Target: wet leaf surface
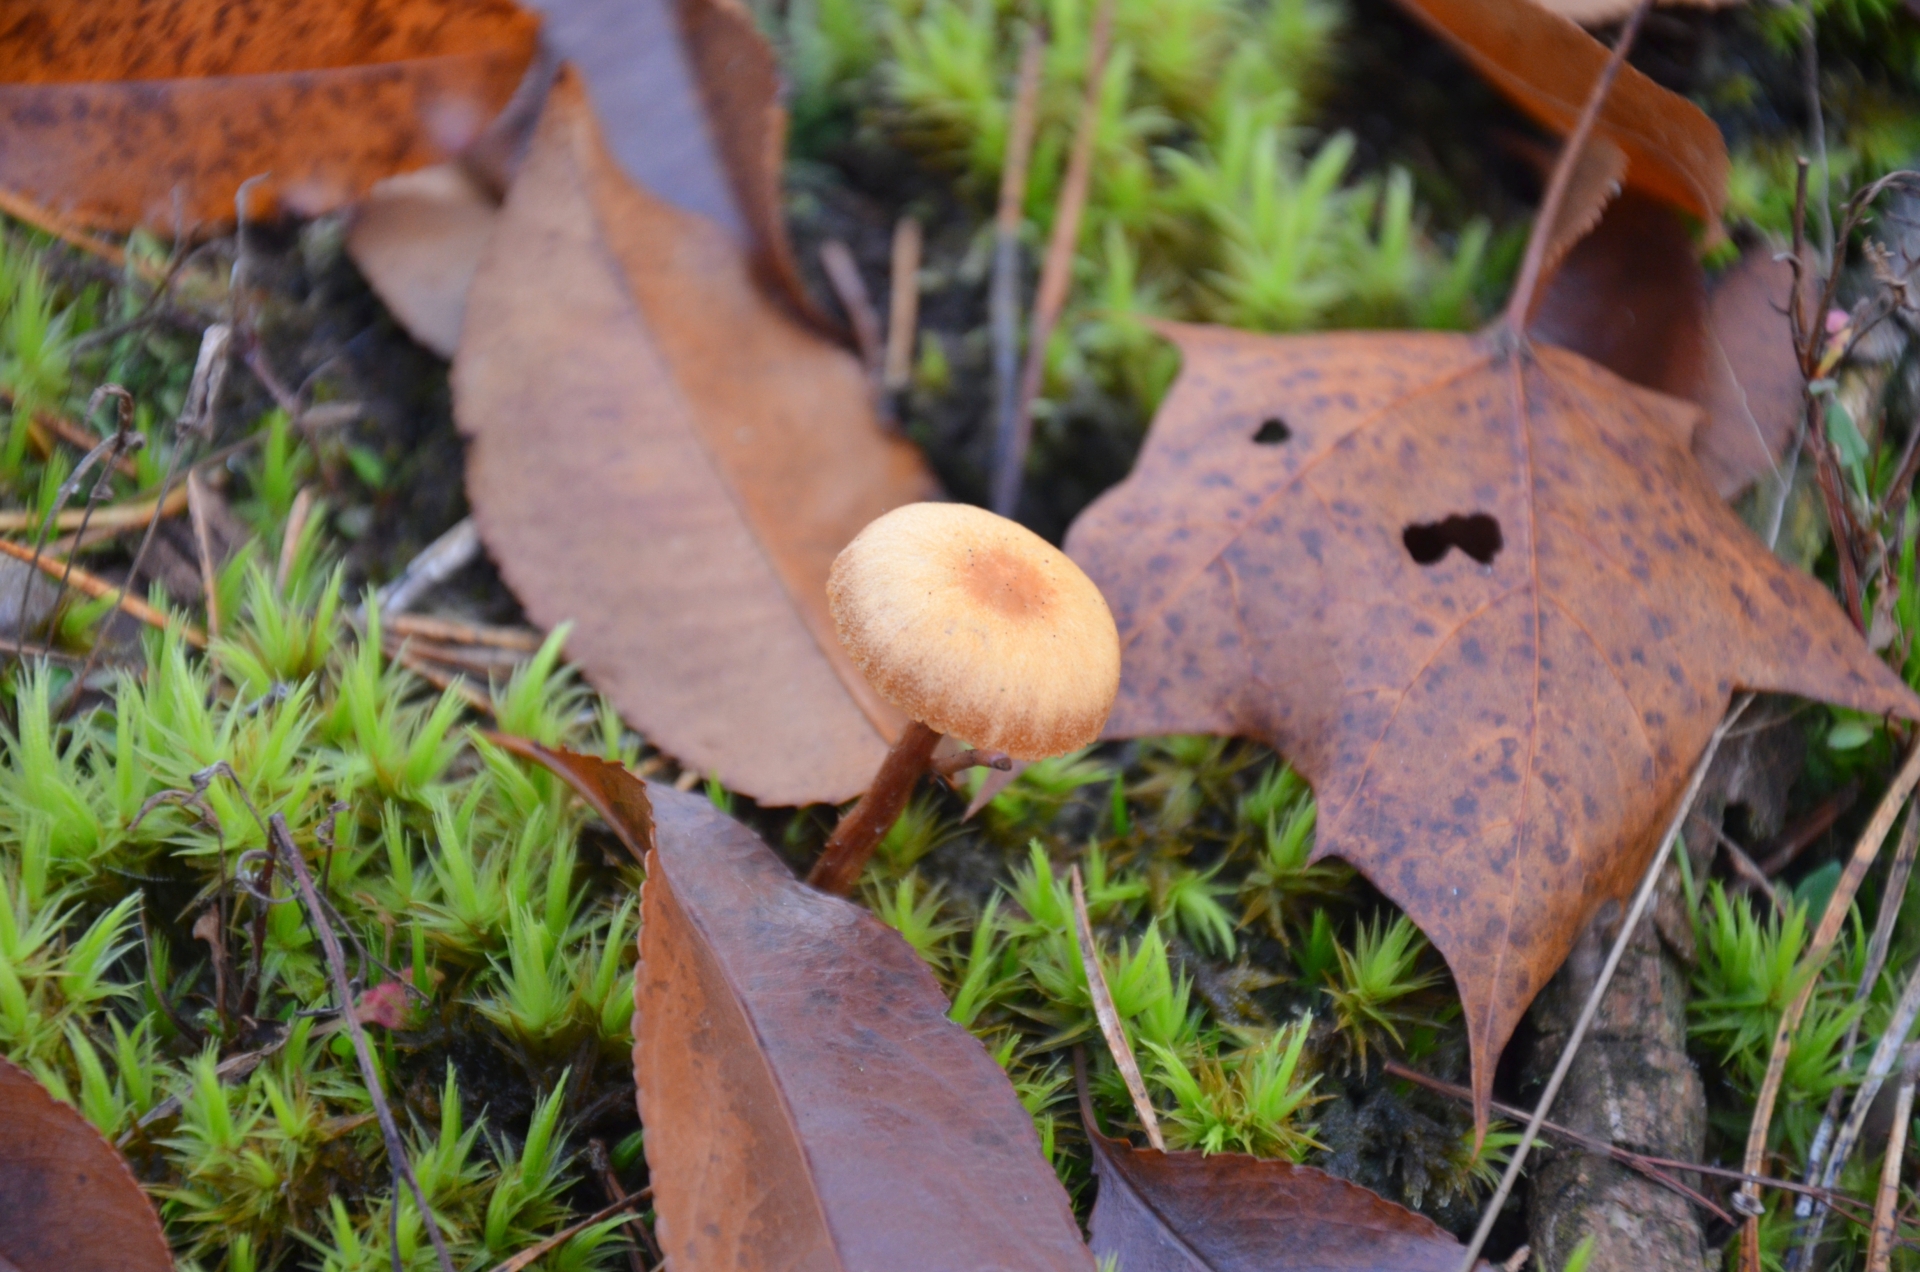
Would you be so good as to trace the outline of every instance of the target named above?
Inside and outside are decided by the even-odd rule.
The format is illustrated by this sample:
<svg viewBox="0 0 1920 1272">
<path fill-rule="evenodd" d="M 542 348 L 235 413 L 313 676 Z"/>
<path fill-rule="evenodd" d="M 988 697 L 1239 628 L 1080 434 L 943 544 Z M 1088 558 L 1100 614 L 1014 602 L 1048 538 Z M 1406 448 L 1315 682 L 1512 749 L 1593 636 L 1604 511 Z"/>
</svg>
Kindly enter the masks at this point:
<svg viewBox="0 0 1920 1272">
<path fill-rule="evenodd" d="M 1465 1247 L 1437 1224 L 1362 1187 L 1313 1168 L 1233 1153 L 1164 1152 L 1114 1139 L 1088 1127 L 1098 1191 L 1090 1222 L 1090 1244 L 1097 1257 L 1115 1256 L 1123 1272 L 1458 1272 Z"/>
<path fill-rule="evenodd" d="M 1454 47 L 1483 78 L 1532 118 L 1562 137 L 1571 130 L 1590 88 L 1608 57 L 1608 49 L 1572 21 L 1531 0 L 1398 0 L 1402 7 Z M 1623 67 L 1598 120 L 1595 134 L 1618 146 L 1627 158 L 1626 184 L 1704 220 L 1717 231 L 1729 166 L 1724 140 L 1715 124 L 1689 100 L 1660 86 L 1630 65 Z"/>
<path fill-rule="evenodd" d="M 171 1272 L 174 1263 L 156 1214 L 123 1159 L 76 1110 L 58 1101 L 24 1069 L 0 1058 L 0 1266 L 10 1264 L 21 1272 Z"/>
<path fill-rule="evenodd" d="M 342 206 L 382 178 L 442 160 L 468 144 L 511 95 L 534 54 L 538 20 L 506 0 L 357 0 L 327 6 L 280 0 L 241 4 L 220 0 L 158 5 L 132 0 L 24 0 L 0 15 L 0 184 L 86 224 L 123 231 L 143 222 L 163 232 L 232 220 L 236 189 L 251 176 L 271 174 L 249 205 L 262 216 L 276 206 L 307 217 Z"/>
<path fill-rule="evenodd" d="M 1185 362 L 1132 474 L 1077 520 L 1067 545 L 1111 601 L 1123 642 L 1123 678 L 1109 737 L 1201 731 L 1263 738 L 1311 779 L 1320 803 L 1316 855 L 1348 859 L 1407 912 L 1448 960 L 1467 1010 L 1478 1112 L 1484 1118 L 1494 1063 L 1521 1016 L 1603 900 L 1628 893 L 1652 852 L 1659 825 L 1736 687 L 1786 692 L 1913 718 L 1920 703 L 1874 656 L 1820 584 L 1778 561 L 1723 504 L 1687 451 L 1697 413 L 1561 350 L 1518 343 L 1501 328 L 1479 335 L 1372 333 L 1282 338 L 1170 325 Z"/>
<path fill-rule="evenodd" d="M 654 786 L 657 844 L 648 861 L 636 999 L 635 1070 L 662 1245 L 671 1267 L 765 1269 L 1091 1271 L 1094 1265 L 1031 1124 L 1006 1077 L 978 1041 L 946 1018 L 946 997 L 917 955 L 898 935 L 860 907 L 806 887 L 756 836 L 697 796 Z"/>
<path fill-rule="evenodd" d="M 604 149 L 577 78 L 562 74 L 475 281 L 452 378 L 456 419 L 469 439 L 468 490 L 478 525 L 507 582 L 541 626 L 577 621 L 568 651 L 629 722 L 681 761 L 766 804 L 845 800 L 866 787 L 899 720 L 843 655 L 826 609 L 825 581 L 833 556 L 874 516 L 932 494 L 933 484 L 914 448 L 882 433 L 860 365 L 767 298 L 737 244 L 712 223 L 662 202 L 626 179 Z"/>
</svg>

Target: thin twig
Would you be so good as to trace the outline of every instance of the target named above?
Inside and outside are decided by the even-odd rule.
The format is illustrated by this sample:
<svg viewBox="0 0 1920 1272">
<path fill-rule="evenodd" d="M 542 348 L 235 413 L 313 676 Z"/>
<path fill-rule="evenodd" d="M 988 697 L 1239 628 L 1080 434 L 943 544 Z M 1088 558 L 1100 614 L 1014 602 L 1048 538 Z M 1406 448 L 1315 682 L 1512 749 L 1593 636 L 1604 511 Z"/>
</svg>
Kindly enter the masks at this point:
<svg viewBox="0 0 1920 1272">
<path fill-rule="evenodd" d="M 897 222 L 892 239 L 889 307 L 883 371 L 883 387 L 891 394 L 906 388 L 910 378 L 912 357 L 918 322 L 919 286 L 918 278 L 923 244 L 922 226 L 917 218 L 908 215 Z"/>
<path fill-rule="evenodd" d="M 1819 983 L 1818 974 L 1840 933 L 1859 887 L 1900 810 L 1920 778 L 1920 740 L 1916 741 L 1858 840 L 1800 963 L 1803 985 L 1778 1022 L 1768 1066 L 1756 1100 L 1742 1167 L 1749 1173 L 1763 1176 L 1767 1138 L 1793 1038 Z M 1747 1272 L 1759 1272 L 1758 1217 L 1762 1210 L 1757 1187 L 1748 1184 L 1743 1190 L 1749 1218 L 1742 1235 L 1743 1261 Z"/>
<path fill-rule="evenodd" d="M 12 191 L 0 188 L 0 211 L 123 270 L 130 260 L 123 248 L 86 232 L 63 216 Z M 149 282 L 158 282 L 160 275 L 151 264 L 136 257 L 133 261 L 135 271 Z"/>
<path fill-rule="evenodd" d="M 125 388 L 117 384 L 106 384 L 96 390 L 89 402 L 89 416 L 104 397 L 114 397 L 118 408 L 118 425 L 110 438 L 88 448 L 77 468 L 59 487 L 51 508 L 42 523 L 34 545 L 33 569 L 27 572 L 22 583 L 16 637 L 16 658 L 23 653 L 31 606 L 32 585 L 39 572 L 37 568 L 56 518 L 94 464 L 100 461 L 101 471 L 91 488 L 79 520 L 77 534 L 82 536 L 103 495 L 110 486 L 114 470 L 113 464 L 125 450 L 144 443 L 144 437 L 132 430 L 132 397 Z M 56 611 L 64 595 L 73 568 L 70 554 L 68 568 L 60 577 L 53 604 Z"/>
<path fill-rule="evenodd" d="M 884 356 L 880 323 L 851 249 L 839 239 L 829 239 L 820 246 L 819 254 L 825 275 L 849 321 L 863 366 L 874 383 L 878 386 Z"/>
<path fill-rule="evenodd" d="M 1852 1000 L 1857 1007 L 1870 997 L 1884 968 L 1894 926 L 1898 918 L 1920 841 L 1920 815 L 1910 808 L 1885 884 L 1875 926 L 1868 942 L 1865 963 Z M 1804 1178 L 1811 1185 L 1820 1178 L 1825 1156 L 1836 1129 L 1845 1087 L 1834 1088 L 1809 1150 Z M 1851 1070 L 1859 1039 L 1864 1013 L 1857 1011 L 1839 1052 L 1844 1070 Z M 1812 1216 L 1812 1202 L 1804 1200 L 1796 1206 L 1796 1217 L 1803 1221 Z M 1803 1266 L 1805 1262 L 1797 1257 L 1789 1266 Z"/>
<path fill-rule="evenodd" d="M 1841 1212 L 1846 1219 L 1864 1226 L 1868 1220 L 1865 1204 L 1841 1192 L 1812 1185 L 1765 1176 L 1749 1176 L 1741 1170 L 1637 1152 L 1545 1120 L 1541 1130 L 1550 1137 L 1558 1137 L 1593 1152 L 1604 1154 L 1669 1186 L 1732 1223 L 1734 1219 L 1714 1203 L 1659 1172 L 1693 1173 L 1740 1183 L 1754 1182 L 1765 1188 L 1810 1197 Z M 1471 1106 L 1473 1098 L 1471 1089 L 1427 1075 L 1397 1061 L 1386 1060 L 1383 1070 Z M 1523 1119 L 1529 1116 L 1526 1110 L 1498 1101 L 1491 1101 L 1490 1110 L 1510 1118 Z"/>
<path fill-rule="evenodd" d="M 65 510 L 53 518 L 52 528 L 63 533 L 77 532 L 85 519 L 94 533 L 118 532 L 148 525 L 158 516 L 163 519 L 178 515 L 187 509 L 187 497 L 184 487 L 170 491 L 165 499 L 147 499 L 132 503 L 116 504 L 98 510 L 89 520 L 81 510 Z M 0 533 L 16 533 L 35 529 L 42 519 L 30 511 L 0 511 Z"/>
<path fill-rule="evenodd" d="M 1165 1143 L 1139 1067 L 1108 987 L 1091 928 L 1080 871 L 1077 864 L 1070 869 L 1070 880 L 1076 920 L 1076 933 L 1091 1000 L 1100 1029 L 1125 1083 L 1150 1144 L 1157 1150 L 1165 1151 Z"/>
<path fill-rule="evenodd" d="M 1727 714 L 1710 737 L 1641 882 L 1612 947 L 1496 1189 L 1488 1203 L 1460 1266 L 1461 1272 L 1471 1272 L 1523 1168 L 1529 1152 L 1585 1038 L 1613 976 L 1652 899 L 1654 891 L 1713 760 L 1725 736 L 1754 700 L 1750 693 L 1736 697 Z"/>
<path fill-rule="evenodd" d="M 1589 93 L 1582 111 L 1562 148 L 1535 219 L 1517 279 L 1504 317 L 1508 330 L 1518 334 L 1526 330 L 1546 264 L 1547 251 L 1582 154 L 1595 127 L 1605 101 L 1633 43 L 1652 0 L 1639 0 L 1626 20 L 1609 57 Z"/>
<path fill-rule="evenodd" d="M 30 548 L 0 538 L 0 554 L 36 566 L 42 572 L 57 577 L 65 573 L 74 589 L 94 598 L 114 597 L 118 609 L 135 619 L 162 630 L 177 626 L 186 640 L 197 647 L 204 648 L 207 642 L 206 634 L 196 626 L 157 610 L 121 588 L 71 563 L 70 559 L 42 557 L 36 562 Z M 89 659 L 88 671 L 94 662 Z"/>
<path fill-rule="evenodd" d="M 1029 324 L 1027 349 L 1014 413 L 1011 443 L 995 457 L 991 503 L 995 512 L 1012 518 L 1017 508 L 1032 431 L 1032 411 L 1044 378 L 1047 348 L 1067 299 L 1080 227 L 1089 191 L 1098 132 L 1102 90 L 1111 37 L 1116 0 L 1100 0 L 1092 26 L 1083 97 L 1067 169 L 1056 206 L 1050 239 L 1042 267 Z"/>
<path fill-rule="evenodd" d="M 401 1200 L 399 1186 L 403 1180 L 413 1196 L 443 1272 L 456 1272 L 437 1220 L 421 1189 L 383 1090 L 382 1080 L 364 1030 L 354 1012 L 354 998 L 341 945 L 302 854 L 294 843 L 282 813 L 275 812 L 267 821 L 268 839 L 290 872 L 308 913 L 309 923 L 322 944 L 339 1013 L 350 1040 L 379 1125 L 396 1179 L 392 1204 L 397 1212 Z M 396 1272 L 400 1272 L 400 1254 L 396 1246 L 393 1253 Z"/>
<path fill-rule="evenodd" d="M 1848 1118 L 1837 1133 L 1820 1178 L 1821 1185 L 1828 1189 L 1836 1188 L 1841 1175 L 1862 1132 L 1872 1106 L 1887 1076 L 1892 1072 L 1907 1037 L 1920 1013 L 1920 964 L 1912 970 L 1858 1086 L 1855 1091 Z M 1816 1208 L 1802 1247 L 1809 1255 L 1817 1245 L 1824 1227 L 1824 1212 Z"/>
<path fill-rule="evenodd" d="M 157 532 L 161 515 L 185 450 L 191 440 L 208 434 L 225 380 L 233 328 L 216 322 L 205 330 L 181 415 L 174 424 L 175 442 L 155 507 L 128 572 L 129 587 L 120 590 L 116 607 L 122 612 L 133 614 L 131 587 L 139 577 Z M 79 699 L 92 669 L 107 642 L 97 641 L 89 652 L 88 661 L 70 685 L 54 716 L 62 719 Z M 196 643 L 204 647 L 204 633 Z"/>
<path fill-rule="evenodd" d="M 629 1194 L 613 1169 L 605 1143 L 598 1138 L 588 1139 L 587 1151 L 590 1168 L 599 1176 L 610 1203 L 624 1203 Z M 648 1272 L 638 1245 L 629 1243 L 626 1251 L 631 1272 Z M 638 1231 L 647 1248 L 648 1254 L 657 1261 L 662 1259 L 662 1253 L 643 1223 Z"/>
<path fill-rule="evenodd" d="M 381 612 L 382 628 L 395 634 L 454 644 L 471 645 L 532 654 L 541 648 L 546 638 L 542 633 L 528 628 L 504 627 L 470 623 L 436 616 L 391 613 L 383 606 Z"/>
<path fill-rule="evenodd" d="M 312 486 L 303 486 L 296 494 L 290 508 L 284 531 L 275 571 L 275 591 L 284 595 L 315 501 Z"/>
<path fill-rule="evenodd" d="M 522 1251 L 494 1267 L 490 1272 L 519 1272 L 587 1228 L 611 1217 L 623 1210 L 631 1208 L 651 1199 L 653 1189 L 649 1186 L 619 1200 Z M 636 1213 L 628 1216 L 627 1223 L 642 1218 Z"/>
<path fill-rule="evenodd" d="M 379 590 L 376 597 L 383 618 L 408 609 L 431 588 L 450 577 L 478 557 L 481 550 L 481 542 L 477 526 L 471 516 L 457 522 L 432 542 L 408 563 L 399 575 Z"/>
<path fill-rule="evenodd" d="M 195 470 L 189 469 L 184 483 L 200 572 L 205 603 L 207 633 L 209 640 L 218 640 L 221 624 L 218 593 L 218 579 L 209 520 L 208 500 L 211 496 Z"/>
<path fill-rule="evenodd" d="M 1035 129 L 1045 41 L 1039 26 L 1028 29 L 1017 76 L 995 221 L 995 246 L 989 294 L 989 311 L 995 398 L 995 455 L 1011 453 L 1018 431 L 1019 399 L 1019 318 L 1020 232 Z"/>
<path fill-rule="evenodd" d="M 1887 1272 L 1895 1236 L 1899 1180 L 1914 1102 L 1916 1075 L 1916 1063 L 1920 1061 L 1920 1050 L 1909 1047 L 1903 1049 L 1906 1057 L 1902 1079 L 1898 1088 L 1892 1126 L 1884 1158 L 1867 1253 L 1866 1272 Z"/>
</svg>

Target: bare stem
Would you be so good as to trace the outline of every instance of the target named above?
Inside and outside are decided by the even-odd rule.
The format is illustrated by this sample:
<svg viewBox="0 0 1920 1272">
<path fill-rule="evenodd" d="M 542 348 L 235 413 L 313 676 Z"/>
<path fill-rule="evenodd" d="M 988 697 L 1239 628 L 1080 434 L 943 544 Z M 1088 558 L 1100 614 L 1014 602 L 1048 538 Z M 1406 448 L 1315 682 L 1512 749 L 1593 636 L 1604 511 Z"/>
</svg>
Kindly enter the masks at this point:
<svg viewBox="0 0 1920 1272">
<path fill-rule="evenodd" d="M 1558 158 L 1533 225 L 1517 281 L 1504 318 L 1508 328 L 1517 334 L 1525 330 L 1542 280 L 1548 247 L 1580 158 L 1595 127 L 1605 101 L 1633 43 L 1651 0 L 1639 0 L 1630 14 Z"/>
<path fill-rule="evenodd" d="M 1032 429 L 1032 410 L 1044 377 L 1047 345 L 1067 300 L 1076 245 L 1090 186 L 1098 128 L 1101 91 L 1111 40 L 1116 0 L 1101 0 L 1093 21 L 1082 102 L 1066 173 L 1056 207 L 1048 249 L 1042 265 L 1029 326 L 1027 351 L 1015 404 L 1012 436 L 995 457 L 991 505 L 1001 516 L 1015 516 Z"/>
<path fill-rule="evenodd" d="M 851 893 L 876 847 L 896 821 L 922 775 L 927 772 L 941 735 L 919 722 L 910 722 L 890 749 L 869 789 L 841 820 L 808 877 L 810 885 L 839 896 Z"/>
</svg>

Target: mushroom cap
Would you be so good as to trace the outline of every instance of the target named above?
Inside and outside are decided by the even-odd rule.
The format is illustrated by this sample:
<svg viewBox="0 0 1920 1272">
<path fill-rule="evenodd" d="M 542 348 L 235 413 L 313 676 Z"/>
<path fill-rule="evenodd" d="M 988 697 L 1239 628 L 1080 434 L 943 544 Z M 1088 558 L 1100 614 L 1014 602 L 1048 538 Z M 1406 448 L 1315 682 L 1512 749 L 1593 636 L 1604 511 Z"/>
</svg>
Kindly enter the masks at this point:
<svg viewBox="0 0 1920 1272">
<path fill-rule="evenodd" d="M 1027 760 L 1062 754 L 1097 740 L 1119 688 L 1120 653 L 1116 627 L 1104 598 L 1083 571 L 1063 553 L 1019 524 L 976 507 L 952 503 L 916 503 L 895 509 L 867 525 L 833 562 L 827 586 L 830 609 L 842 644 L 876 690 L 917 722 L 975 745 Z"/>
</svg>

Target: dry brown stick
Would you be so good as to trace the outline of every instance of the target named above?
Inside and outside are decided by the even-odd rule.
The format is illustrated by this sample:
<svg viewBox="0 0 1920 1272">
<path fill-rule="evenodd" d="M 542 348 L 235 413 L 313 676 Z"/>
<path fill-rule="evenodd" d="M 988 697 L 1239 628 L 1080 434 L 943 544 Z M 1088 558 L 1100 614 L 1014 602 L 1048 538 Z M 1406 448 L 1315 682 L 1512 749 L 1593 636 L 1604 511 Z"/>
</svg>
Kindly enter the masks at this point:
<svg viewBox="0 0 1920 1272">
<path fill-rule="evenodd" d="M 390 655 L 403 645 L 420 658 L 459 670 L 483 676 L 497 669 L 516 667 L 528 659 L 524 651 L 487 646 L 457 645 L 383 631 L 383 641 Z"/>
<path fill-rule="evenodd" d="M 57 439 L 84 453 L 93 449 L 100 439 L 94 436 L 82 425 L 65 417 L 46 410 L 36 410 L 28 421 L 29 430 L 36 447 L 43 445 L 51 452 L 53 441 Z M 138 466 L 123 456 L 112 460 L 114 471 L 127 478 L 138 480 Z M 12 409 L 15 399 L 10 392 L 0 388 L 0 404 Z"/>
<path fill-rule="evenodd" d="M 897 221 L 892 240 L 889 308 L 883 372 L 883 387 L 889 392 L 898 392 L 906 387 L 910 378 L 912 354 L 917 330 L 919 293 L 918 277 L 923 245 L 922 226 L 916 217 L 908 216 Z"/>
<path fill-rule="evenodd" d="M 1713 760 L 1726 735 L 1754 700 L 1750 693 L 1735 698 L 1728 713 L 1709 738 L 1654 855 L 1648 865 L 1608 955 L 1581 1010 L 1492 1197 L 1483 1207 L 1481 1219 L 1460 1263 L 1460 1272 L 1471 1272 L 1523 1168 L 1529 1152 L 1598 1011 L 1599 1005 L 1624 955 L 1650 905 L 1659 880 Z"/>
<path fill-rule="evenodd" d="M 1885 1079 L 1892 1073 L 1907 1038 L 1920 1014 L 1920 965 L 1909 970 L 1908 979 L 1890 1014 L 1865 1070 L 1854 1090 L 1848 1116 L 1837 1131 L 1818 1180 L 1823 1188 L 1836 1189 Z M 1807 1266 L 1824 1230 L 1824 1211 L 1815 1210 L 1794 1262 L 1800 1267 Z"/>
<path fill-rule="evenodd" d="M 328 919 L 307 864 L 290 834 L 283 814 L 275 812 L 268 821 L 268 840 L 293 877 L 311 926 L 322 945 L 339 1014 L 351 1041 L 361 1075 L 381 1128 L 395 1181 L 393 1203 L 396 1214 L 401 1201 L 399 1184 L 404 1181 L 412 1193 L 443 1272 L 455 1272 L 454 1264 L 437 1221 L 415 1174 L 383 1090 L 381 1076 L 364 1031 L 354 1011 L 354 999 L 339 938 Z M 393 1258 L 398 1265 L 401 1256 L 396 1248 Z"/>
<path fill-rule="evenodd" d="M 829 239 L 820 246 L 819 255 L 826 277 L 849 320 L 863 366 L 875 384 L 879 384 L 883 358 L 881 327 L 875 309 L 850 248 L 839 239 Z"/>
<path fill-rule="evenodd" d="M 989 313 L 995 400 L 995 456 L 1012 451 L 1018 429 L 1019 399 L 1019 314 L 1020 232 L 1036 122 L 1045 48 L 1044 38 L 1037 26 L 1028 30 L 1018 71 L 995 220 L 995 248 L 989 294 Z"/>
<path fill-rule="evenodd" d="M 30 549 L 8 540 L 0 539 L 0 554 L 35 566 L 44 573 L 57 578 L 70 569 L 69 582 L 74 589 L 94 598 L 115 597 L 121 610 L 137 620 L 163 630 L 177 625 L 186 641 L 203 649 L 208 642 L 205 633 L 195 626 L 159 611 L 120 588 L 64 559 L 43 555 L 37 559 Z"/>
<path fill-rule="evenodd" d="M 493 704 L 490 696 L 476 687 L 465 676 L 443 672 L 402 644 L 389 654 L 392 660 L 431 685 L 443 691 L 451 690 L 472 709 L 481 714 L 491 716 L 493 712 Z"/>
<path fill-rule="evenodd" d="M 1740 845 L 1715 826 L 1713 832 L 1719 846 L 1741 883 L 1762 895 L 1769 903 L 1776 913 L 1785 914 L 1787 910 L 1782 904 L 1778 894 L 1767 874 Z"/>
<path fill-rule="evenodd" d="M 1859 981 L 1856 985 L 1853 1000 L 1856 1005 L 1866 1002 L 1883 972 L 1894 926 L 1900 912 L 1920 841 L 1920 814 L 1910 807 L 1889 872 Z M 1811 1185 L 1820 1178 L 1826 1152 L 1832 1145 L 1845 1088 L 1839 1086 L 1832 1092 L 1808 1154 L 1804 1180 Z M 1864 1013 L 1860 1012 L 1850 1024 L 1840 1051 L 1844 1066 L 1850 1070 L 1858 1046 Z M 1796 1206 L 1796 1217 L 1804 1222 L 1812 1213 L 1811 1203 L 1803 1201 Z"/>
<path fill-rule="evenodd" d="M 383 610 L 381 618 L 383 628 L 395 634 L 454 644 L 472 645 L 529 653 L 538 652 L 545 640 L 543 634 L 531 629 L 474 624 L 430 615 L 388 614 Z"/>
<path fill-rule="evenodd" d="M 398 576 L 379 589 L 376 598 L 383 620 L 407 609 L 429 590 L 453 575 L 480 555 L 482 545 L 476 523 L 470 515 L 457 522 L 411 559 Z"/>
<path fill-rule="evenodd" d="M 1916 741 L 1856 844 L 1800 963 L 1804 983 L 1779 1020 L 1767 1069 L 1757 1097 L 1742 1166 L 1749 1175 L 1764 1175 L 1766 1141 L 1793 1037 L 1819 983 L 1819 973 L 1840 934 L 1859 887 L 1900 810 L 1920 778 L 1920 741 Z M 1742 1232 L 1742 1259 L 1746 1272 L 1760 1272 L 1758 1217 L 1762 1209 L 1757 1186 L 1750 1184 L 1742 1189 L 1749 1218 Z"/>
<path fill-rule="evenodd" d="M 194 538 L 205 603 L 208 640 L 218 640 L 221 625 L 218 592 L 218 574 L 214 558 L 208 508 L 209 493 L 195 470 L 189 469 L 184 486 Z"/>
<path fill-rule="evenodd" d="M 183 487 L 169 492 L 165 499 L 149 499 L 134 503 L 112 505 L 94 512 L 88 519 L 82 509 L 69 509 L 57 514 L 52 527 L 61 532 L 76 531 L 84 518 L 93 532 L 122 531 L 144 526 L 157 514 L 162 518 L 173 517 L 188 508 L 188 497 Z M 31 511 L 0 511 L 0 533 L 16 533 L 37 528 L 41 519 Z"/>
<path fill-rule="evenodd" d="M 1896 1233 L 1896 1210 L 1899 1192 L 1899 1180 L 1914 1103 L 1916 1067 L 1920 1065 L 1920 1049 L 1909 1046 L 1903 1049 L 1905 1057 L 1888 1144 L 1885 1152 L 1868 1245 L 1866 1272 L 1887 1272 Z"/>
<path fill-rule="evenodd" d="M 1091 33 L 1084 92 L 1066 174 L 1057 203 L 1049 243 L 1043 263 L 1029 324 L 1027 349 L 1015 406 L 1010 444 L 996 456 L 991 507 L 1002 516 L 1012 517 L 1017 507 L 1026 457 L 1031 442 L 1033 406 L 1043 382 L 1048 342 L 1064 307 L 1071 282 L 1072 265 L 1090 185 L 1101 103 L 1101 92 L 1111 40 L 1115 0 L 1100 0 Z"/>
<path fill-rule="evenodd" d="M 275 591 L 284 593 L 302 539 L 315 502 L 312 487 L 304 485 L 296 494 L 289 512 L 275 570 Z"/>
<path fill-rule="evenodd" d="M 648 1186 L 620 1200 L 552 1235 L 495 1266 L 490 1272 L 519 1272 L 583 1230 L 616 1214 L 623 1209 L 629 1209 L 651 1199 L 652 1187 Z M 636 1213 L 630 1215 L 626 1221 L 631 1222 L 642 1217 Z"/>
<path fill-rule="evenodd" d="M 12 191 L 0 187 L 0 210 L 13 218 L 43 231 L 78 249 L 105 261 L 117 268 L 125 268 L 129 259 L 123 248 L 91 234 L 67 218 Z M 133 258 L 134 270 L 146 281 L 158 283 L 164 276 L 164 272 L 138 258 Z"/>
<path fill-rule="evenodd" d="M 1106 980 L 1090 924 L 1081 875 L 1077 864 L 1070 869 L 1070 881 L 1076 921 L 1076 933 L 1091 1000 L 1100 1029 L 1124 1081 L 1152 1148 L 1165 1152 L 1166 1147 L 1150 1097 Z"/>
<path fill-rule="evenodd" d="M 599 1176 L 610 1203 L 623 1203 L 629 1195 L 614 1171 L 605 1144 L 599 1138 L 588 1140 L 588 1158 L 591 1169 Z M 626 1252 L 631 1272 L 648 1272 L 638 1244 L 629 1244 Z M 646 1245 L 649 1256 L 659 1261 L 664 1257 L 643 1223 L 638 1233 Z"/>
</svg>

